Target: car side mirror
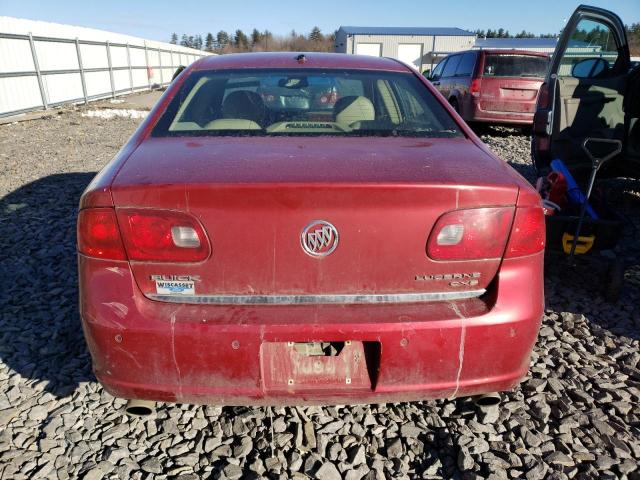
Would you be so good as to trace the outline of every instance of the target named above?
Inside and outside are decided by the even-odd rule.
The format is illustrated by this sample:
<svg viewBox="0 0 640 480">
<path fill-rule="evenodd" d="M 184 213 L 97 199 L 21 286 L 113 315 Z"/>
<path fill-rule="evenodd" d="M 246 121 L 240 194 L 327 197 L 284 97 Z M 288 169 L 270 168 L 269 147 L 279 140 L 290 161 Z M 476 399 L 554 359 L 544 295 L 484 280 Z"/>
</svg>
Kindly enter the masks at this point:
<svg viewBox="0 0 640 480">
<path fill-rule="evenodd" d="M 187 68 L 183 65 L 181 65 L 177 67 L 172 77 L 172 82 Z"/>
<path fill-rule="evenodd" d="M 601 58 L 586 58 L 574 64 L 571 71 L 571 75 L 576 78 L 583 78 L 585 79 L 598 77 L 602 73 L 610 67 L 607 61 Z"/>
</svg>

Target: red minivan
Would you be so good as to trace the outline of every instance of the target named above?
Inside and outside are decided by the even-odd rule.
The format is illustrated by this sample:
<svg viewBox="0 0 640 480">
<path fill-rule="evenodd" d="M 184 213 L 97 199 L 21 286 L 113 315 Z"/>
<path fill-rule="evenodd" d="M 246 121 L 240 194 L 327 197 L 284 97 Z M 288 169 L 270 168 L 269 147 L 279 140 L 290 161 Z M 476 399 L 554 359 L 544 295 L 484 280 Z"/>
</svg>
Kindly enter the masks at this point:
<svg viewBox="0 0 640 480">
<path fill-rule="evenodd" d="M 471 50 L 456 53 L 444 58 L 436 67 L 429 79 L 438 90 L 467 122 L 482 122 L 500 124 L 532 125 L 538 92 L 545 76 L 550 57 L 545 53 L 515 50 Z"/>
</svg>

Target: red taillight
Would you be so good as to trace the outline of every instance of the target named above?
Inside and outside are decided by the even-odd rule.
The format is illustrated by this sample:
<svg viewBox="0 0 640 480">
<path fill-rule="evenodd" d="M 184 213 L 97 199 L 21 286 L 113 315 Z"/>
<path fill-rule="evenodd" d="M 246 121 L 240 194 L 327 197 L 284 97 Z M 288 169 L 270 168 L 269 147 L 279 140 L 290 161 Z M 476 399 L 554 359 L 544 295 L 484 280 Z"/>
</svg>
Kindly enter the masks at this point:
<svg viewBox="0 0 640 480">
<path fill-rule="evenodd" d="M 550 147 L 550 137 L 539 134 L 540 135 L 533 135 L 532 142 L 534 154 L 540 155 L 544 155 L 549 151 Z"/>
<path fill-rule="evenodd" d="M 78 216 L 77 233 L 78 249 L 80 253 L 87 256 L 105 259 L 120 260 L 125 260 L 127 259 L 118 227 L 115 211 L 111 208 L 93 208 L 80 211 Z"/>
<path fill-rule="evenodd" d="M 480 96 L 481 84 L 481 79 L 477 78 L 473 79 L 470 85 L 469 90 L 470 94 L 475 97 L 479 97 Z"/>
<path fill-rule="evenodd" d="M 544 249 L 545 243 L 545 221 L 542 207 L 522 207 L 516 209 L 513 225 L 507 248 L 505 254 L 505 258 L 510 258 L 528 255 L 540 252 Z"/>
<path fill-rule="evenodd" d="M 547 109 L 550 107 L 549 86 L 547 83 L 543 83 L 540 88 L 538 95 L 537 108 L 542 109 Z"/>
<path fill-rule="evenodd" d="M 117 213 L 119 223 L 122 231 L 124 244 L 129 259 L 135 261 L 180 262 L 197 262 L 205 260 L 209 256 L 210 250 L 209 243 L 202 227 L 198 221 L 189 215 L 180 212 L 161 210 L 155 210 L 119 209 Z"/>
<path fill-rule="evenodd" d="M 319 100 L 320 105 L 333 105 L 337 102 L 338 98 L 339 98 L 337 93 L 335 92 L 329 92 L 331 93 L 322 94 L 319 98 L 318 102 Z"/>
<path fill-rule="evenodd" d="M 536 150 L 539 152 L 549 150 L 549 142 L 541 142 L 538 140 L 542 134 L 542 136 L 548 136 L 551 132 L 550 125 L 552 118 L 550 108 L 551 101 L 550 97 L 549 86 L 547 83 L 543 83 L 540 88 L 538 94 L 537 105 L 533 120 L 533 130 L 536 135 L 533 136 L 535 147 L 534 151 Z"/>
<path fill-rule="evenodd" d="M 503 255 L 513 217 L 514 207 L 493 207 L 489 208 L 483 208 L 453 211 L 445 214 L 438 219 L 430 235 L 427 246 L 427 255 L 434 260 L 471 260 L 476 259 L 499 258 Z"/>
</svg>

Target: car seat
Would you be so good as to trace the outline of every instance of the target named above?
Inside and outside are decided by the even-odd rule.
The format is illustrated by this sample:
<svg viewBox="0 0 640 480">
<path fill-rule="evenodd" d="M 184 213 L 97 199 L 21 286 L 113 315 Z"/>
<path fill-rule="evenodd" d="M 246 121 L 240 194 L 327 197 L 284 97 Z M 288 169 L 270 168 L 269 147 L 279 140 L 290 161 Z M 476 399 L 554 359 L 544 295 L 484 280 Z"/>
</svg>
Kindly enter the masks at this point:
<svg viewBox="0 0 640 480">
<path fill-rule="evenodd" d="M 347 96 L 339 99 L 334 106 L 334 116 L 335 122 L 344 127 L 353 128 L 359 128 L 361 122 L 371 121 L 375 120 L 375 109 L 373 103 L 367 98 L 363 96 Z"/>
<path fill-rule="evenodd" d="M 221 109 L 221 118 L 208 123 L 205 128 L 208 129 L 229 129 L 260 130 L 265 117 L 265 106 L 263 101 L 259 94 L 246 90 L 232 91 L 224 100 Z"/>
</svg>

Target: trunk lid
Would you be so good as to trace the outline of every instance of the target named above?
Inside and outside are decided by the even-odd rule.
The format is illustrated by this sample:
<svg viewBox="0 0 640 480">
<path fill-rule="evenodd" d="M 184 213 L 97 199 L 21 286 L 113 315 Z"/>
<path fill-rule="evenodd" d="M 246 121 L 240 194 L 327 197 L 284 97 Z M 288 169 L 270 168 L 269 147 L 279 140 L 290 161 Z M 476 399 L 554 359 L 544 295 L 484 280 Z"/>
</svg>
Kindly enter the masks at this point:
<svg viewBox="0 0 640 480">
<path fill-rule="evenodd" d="M 543 81 L 548 64 L 548 57 L 531 53 L 510 51 L 506 52 L 493 51 L 484 53 L 480 71 L 481 75 L 481 85 L 480 108 L 485 111 L 519 113 L 534 113 L 538 93 Z"/>
<path fill-rule="evenodd" d="M 488 155 L 469 139 L 283 137 L 227 138 L 150 138 L 139 147 L 118 174 L 111 188 L 116 208 L 131 207 L 176 210 L 189 213 L 202 223 L 211 241 L 212 255 L 205 261 L 196 264 L 131 262 L 133 273 L 142 292 L 151 296 L 157 293 L 156 276 L 195 276 L 195 295 L 333 295 L 384 294 L 467 291 L 485 288 L 495 275 L 501 259 L 448 262 L 430 260 L 425 249 L 432 226 L 443 213 L 457 209 L 484 206 L 508 206 L 516 204 L 519 186 L 510 168 Z M 339 237 L 335 251 L 319 258 L 306 253 L 302 245 L 302 229 L 320 219 L 336 227 Z"/>
<path fill-rule="evenodd" d="M 480 108 L 485 111 L 519 113 L 534 113 L 538 93 L 543 80 L 541 79 L 498 77 L 483 77 L 482 81 L 480 101 Z"/>
</svg>

